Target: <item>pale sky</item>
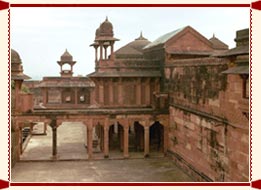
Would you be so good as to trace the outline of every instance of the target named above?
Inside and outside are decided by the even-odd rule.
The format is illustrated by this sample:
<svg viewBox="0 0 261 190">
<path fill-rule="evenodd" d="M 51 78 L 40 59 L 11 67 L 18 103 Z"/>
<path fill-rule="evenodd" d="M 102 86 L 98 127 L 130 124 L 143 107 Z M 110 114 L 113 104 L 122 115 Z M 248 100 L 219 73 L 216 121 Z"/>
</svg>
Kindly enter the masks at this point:
<svg viewBox="0 0 261 190">
<path fill-rule="evenodd" d="M 35 79 L 40 79 L 44 76 L 59 76 L 60 68 L 57 63 L 66 48 L 77 62 L 74 66 L 74 76 L 81 75 L 86 75 L 94 71 L 94 48 L 89 46 L 94 41 L 95 35 L 95 31 L 108 15 L 109 21 L 113 24 L 114 36 L 121 40 L 115 43 L 115 50 L 116 50 L 139 37 L 141 31 L 148 40 L 153 41 L 162 35 L 182 27 L 190 25 L 192 27 L 208 39 L 212 37 L 214 32 L 216 37 L 225 43 L 231 48 L 235 47 L 235 41 L 236 31 L 249 27 L 250 19 L 250 12 L 249 8 L 179 8 L 172 7 L 164 8 L 133 8 L 129 7 L 125 8 L 120 7 L 112 8 L 105 8 L 100 7 L 96 8 L 11 8 L 11 48 L 15 49 L 19 53 L 23 63 L 24 73 Z"/>
</svg>

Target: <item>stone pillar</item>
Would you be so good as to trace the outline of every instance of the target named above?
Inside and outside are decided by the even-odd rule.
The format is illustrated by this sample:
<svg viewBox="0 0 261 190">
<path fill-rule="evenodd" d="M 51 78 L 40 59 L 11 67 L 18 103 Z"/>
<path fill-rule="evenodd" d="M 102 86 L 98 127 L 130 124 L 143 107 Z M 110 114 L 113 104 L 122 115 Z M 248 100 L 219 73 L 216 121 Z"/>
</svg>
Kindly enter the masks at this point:
<svg viewBox="0 0 261 190">
<path fill-rule="evenodd" d="M 98 47 L 95 47 L 95 58 L 96 68 L 97 66 L 98 54 L 97 50 L 98 52 Z"/>
<path fill-rule="evenodd" d="M 19 153 L 20 156 L 23 152 L 23 145 L 22 147 L 23 139 L 22 130 L 23 128 L 18 124 L 19 129 L 18 136 L 19 140 L 18 141 L 19 145 L 18 143 Z"/>
<path fill-rule="evenodd" d="M 109 84 L 109 104 L 112 105 L 113 103 L 113 83 L 112 79 L 110 79 Z"/>
<path fill-rule="evenodd" d="M 145 95 L 146 93 L 145 97 L 146 105 L 150 105 L 151 104 L 151 100 L 149 99 L 151 99 L 150 95 L 151 97 L 150 88 L 150 79 L 147 79 L 145 85 Z"/>
<path fill-rule="evenodd" d="M 34 123 L 32 122 L 29 123 L 30 131 L 30 135 L 32 135 L 33 131 Z"/>
<path fill-rule="evenodd" d="M 91 105 L 95 104 L 96 100 L 95 99 L 95 92 L 96 94 L 95 89 L 90 89 L 89 94 L 90 92 L 90 105 Z"/>
<path fill-rule="evenodd" d="M 163 152 L 165 156 L 167 154 L 168 146 L 168 129 L 169 129 L 167 125 L 165 124 L 163 127 L 164 136 L 163 139 L 164 140 L 163 145 Z"/>
<path fill-rule="evenodd" d="M 74 89 L 75 95 L 75 99 L 74 97 L 75 101 L 75 105 L 79 104 L 78 103 L 78 95 L 77 88 Z"/>
<path fill-rule="evenodd" d="M 123 156 L 124 158 L 128 158 L 129 156 L 129 128 L 128 121 L 127 118 L 124 122 L 124 128 L 123 126 L 124 132 L 124 141 L 123 152 Z"/>
<path fill-rule="evenodd" d="M 19 111 L 21 110 L 20 105 L 20 100 L 19 96 L 20 98 L 19 94 L 21 90 L 22 86 L 22 84 L 23 80 L 15 80 L 15 106 L 14 104 L 15 108 L 15 111 Z"/>
<path fill-rule="evenodd" d="M 136 90 L 136 101 L 137 105 L 141 105 L 141 79 L 140 78 L 136 80 L 139 80 L 137 81 Z"/>
<path fill-rule="evenodd" d="M 103 81 L 101 81 L 99 87 L 99 102 L 102 106 L 104 103 L 104 85 Z"/>
<path fill-rule="evenodd" d="M 149 133 L 149 128 L 150 130 L 149 126 L 144 126 L 144 157 L 149 157 L 149 148 L 150 144 L 149 139 L 150 141 L 149 136 L 150 136 Z"/>
<path fill-rule="evenodd" d="M 119 132 L 119 136 L 120 138 L 119 137 L 120 143 L 120 150 L 123 151 L 124 147 L 124 130 L 122 126 L 118 129 L 120 129 Z"/>
<path fill-rule="evenodd" d="M 52 159 L 55 159 L 56 161 L 57 157 L 57 123 L 56 119 L 52 119 L 50 125 L 52 129 Z"/>
<path fill-rule="evenodd" d="M 48 98 L 47 95 L 48 97 L 47 93 L 47 89 L 45 86 L 43 89 L 43 105 L 46 105 L 48 101 L 47 100 Z"/>
<path fill-rule="evenodd" d="M 105 53 L 104 59 L 107 60 L 107 49 L 108 45 L 104 45 L 104 49 Z"/>
<path fill-rule="evenodd" d="M 120 78 L 119 83 L 119 96 L 118 97 L 119 101 L 119 105 L 123 105 L 123 91 L 122 78 Z"/>
<path fill-rule="evenodd" d="M 110 42 L 111 49 L 111 53 L 110 58 L 112 61 L 114 58 L 114 42 Z"/>
<path fill-rule="evenodd" d="M 100 43 L 100 60 L 104 59 L 103 58 L 103 46 L 101 42 Z"/>
<path fill-rule="evenodd" d="M 92 119 L 91 121 L 90 119 L 89 124 L 87 127 L 87 131 L 88 129 L 87 133 L 88 137 L 87 135 L 88 147 L 88 159 L 92 159 L 93 155 L 93 128 Z"/>
<path fill-rule="evenodd" d="M 104 128 L 104 158 L 108 158 L 109 156 L 109 122 L 108 118 L 105 119 Z"/>
<path fill-rule="evenodd" d="M 14 122 L 15 124 L 14 128 L 15 130 L 14 134 L 15 136 L 15 140 L 14 145 L 11 146 L 18 147 L 14 149 L 16 156 L 17 161 L 21 160 L 20 159 L 20 151 L 21 153 L 20 148 L 20 143 L 19 145 L 20 141 L 20 136 L 21 130 L 18 126 L 18 124 Z"/>
</svg>

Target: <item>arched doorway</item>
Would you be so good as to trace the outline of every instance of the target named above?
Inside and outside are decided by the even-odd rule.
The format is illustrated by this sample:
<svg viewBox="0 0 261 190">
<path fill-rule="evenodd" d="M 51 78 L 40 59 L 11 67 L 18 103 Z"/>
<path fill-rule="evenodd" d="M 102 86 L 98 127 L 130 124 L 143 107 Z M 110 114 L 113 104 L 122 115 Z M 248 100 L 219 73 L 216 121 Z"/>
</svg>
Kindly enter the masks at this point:
<svg viewBox="0 0 261 190">
<path fill-rule="evenodd" d="M 144 126 L 142 125 L 137 121 L 135 121 L 134 124 L 134 128 L 132 137 L 130 139 L 130 146 L 134 147 L 132 148 L 133 152 L 143 152 L 144 150 Z"/>
<path fill-rule="evenodd" d="M 109 150 L 113 152 L 117 152 L 118 151 L 122 152 L 123 150 L 124 131 L 123 127 L 119 122 L 115 122 L 114 124 L 109 127 Z"/>
<path fill-rule="evenodd" d="M 150 152 L 163 152 L 164 150 L 164 128 L 162 124 L 158 121 L 155 121 L 150 127 L 150 141 L 149 139 L 150 145 Z"/>
</svg>

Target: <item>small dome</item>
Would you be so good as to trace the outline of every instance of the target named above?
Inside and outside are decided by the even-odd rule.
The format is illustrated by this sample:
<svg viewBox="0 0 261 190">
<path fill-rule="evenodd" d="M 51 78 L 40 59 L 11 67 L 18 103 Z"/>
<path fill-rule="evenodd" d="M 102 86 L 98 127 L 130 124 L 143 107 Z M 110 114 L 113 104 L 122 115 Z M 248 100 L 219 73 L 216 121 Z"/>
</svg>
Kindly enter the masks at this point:
<svg viewBox="0 0 261 190">
<path fill-rule="evenodd" d="M 108 36 L 113 37 L 113 27 L 111 23 L 111 22 L 108 21 L 108 17 L 106 17 L 106 19 L 100 26 L 99 31 L 99 35 L 102 36 Z"/>
<path fill-rule="evenodd" d="M 96 38 L 100 36 L 100 27 L 96 29 L 96 33 L 95 34 Z"/>
<path fill-rule="evenodd" d="M 72 61 L 73 59 L 72 55 L 67 51 L 67 48 L 64 53 L 61 57 L 61 61 Z"/>
<path fill-rule="evenodd" d="M 19 80 L 30 79 L 30 77 L 29 77 L 23 73 L 23 68 L 21 59 L 17 51 L 16 51 L 12 49 L 11 50 L 11 79 L 14 80 Z"/>
<path fill-rule="evenodd" d="M 16 63 L 21 64 L 21 59 L 18 53 L 18 52 L 13 49 L 11 49 L 11 64 Z"/>
</svg>

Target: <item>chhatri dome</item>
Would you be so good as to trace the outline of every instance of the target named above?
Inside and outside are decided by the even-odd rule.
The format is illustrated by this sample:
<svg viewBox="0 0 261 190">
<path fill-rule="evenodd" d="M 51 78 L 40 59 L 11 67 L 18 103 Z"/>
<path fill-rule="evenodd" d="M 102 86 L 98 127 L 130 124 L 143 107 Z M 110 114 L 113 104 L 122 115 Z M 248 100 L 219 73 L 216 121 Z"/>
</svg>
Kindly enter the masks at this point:
<svg viewBox="0 0 261 190">
<path fill-rule="evenodd" d="M 65 62 L 68 61 L 69 62 L 73 60 L 73 58 L 71 54 L 69 53 L 67 49 L 66 49 L 64 53 L 63 54 L 62 56 L 61 54 L 61 61 Z"/>
<path fill-rule="evenodd" d="M 11 49 L 11 80 L 20 80 L 29 79 L 31 78 L 23 73 L 23 69 L 22 62 L 20 56 L 17 51 L 16 51 L 13 49 Z"/>
<path fill-rule="evenodd" d="M 106 19 L 100 26 L 99 32 L 99 36 L 106 36 L 113 37 L 113 26 L 111 22 L 110 23 L 107 16 Z"/>
</svg>

